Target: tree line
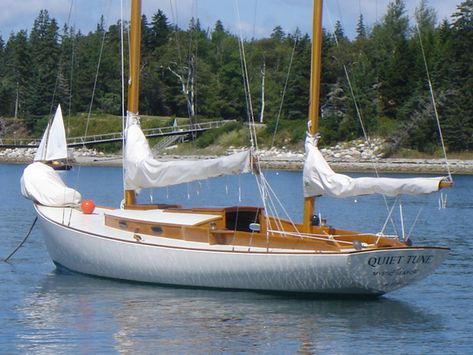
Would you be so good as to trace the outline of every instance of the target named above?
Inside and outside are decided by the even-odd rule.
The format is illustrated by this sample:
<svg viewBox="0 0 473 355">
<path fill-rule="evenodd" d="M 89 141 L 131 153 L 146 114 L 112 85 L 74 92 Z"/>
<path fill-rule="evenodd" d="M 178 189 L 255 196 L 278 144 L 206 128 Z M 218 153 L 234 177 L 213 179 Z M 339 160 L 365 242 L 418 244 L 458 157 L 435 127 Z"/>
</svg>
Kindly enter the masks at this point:
<svg viewBox="0 0 473 355">
<path fill-rule="evenodd" d="M 323 44 L 320 130 L 324 144 L 363 136 L 363 129 L 371 136 L 390 137 L 394 149 L 405 147 L 430 152 L 437 150 L 440 142 L 434 108 L 438 111 L 446 145 L 451 152 L 473 149 L 473 0 L 461 1 L 452 17 L 438 22 L 436 11 L 421 0 L 415 12 L 416 24 L 410 23 L 403 0 L 391 0 L 383 18 L 371 27 L 365 25 L 363 15 L 359 15 L 355 38 L 348 38 L 341 23 L 337 22 L 333 31 L 323 30 Z M 247 90 L 243 84 L 241 50 L 238 37 L 227 30 L 220 20 L 209 30 L 203 29 L 198 19 L 191 19 L 187 30 L 170 23 L 163 11 L 159 10 L 149 19 L 142 16 L 141 114 L 167 116 L 190 116 L 194 119 L 210 118 L 246 120 L 251 111 L 258 121 L 261 115 L 264 86 L 264 120 L 269 130 L 276 129 L 278 116 L 282 123 L 297 120 L 304 126 L 308 110 L 310 75 L 310 36 L 297 31 L 288 34 L 278 25 L 268 38 L 244 40 L 244 47 L 249 83 Z M 121 114 L 120 22 L 105 28 L 103 18 L 94 30 L 86 34 L 67 25 L 60 27 L 56 20 L 50 17 L 47 10 L 42 10 L 34 21 L 30 34 L 25 30 L 13 33 L 5 40 L 0 37 L 0 116 L 17 116 L 33 128 L 39 117 L 50 114 L 59 102 L 67 113 L 88 112 L 90 107 L 96 112 Z M 434 107 L 429 88 L 429 76 L 437 103 Z M 249 109 L 245 90 L 250 94 L 253 110 Z"/>
</svg>

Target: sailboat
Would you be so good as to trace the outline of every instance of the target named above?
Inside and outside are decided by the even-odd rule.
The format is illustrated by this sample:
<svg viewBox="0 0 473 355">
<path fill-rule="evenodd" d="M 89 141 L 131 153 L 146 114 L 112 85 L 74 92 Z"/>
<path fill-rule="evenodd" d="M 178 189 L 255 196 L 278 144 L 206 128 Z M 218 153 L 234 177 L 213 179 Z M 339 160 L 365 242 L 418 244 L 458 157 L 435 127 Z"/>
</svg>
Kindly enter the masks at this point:
<svg viewBox="0 0 473 355">
<path fill-rule="evenodd" d="M 61 107 L 59 104 L 52 120 L 49 121 L 41 140 L 33 160 L 36 162 L 42 162 L 49 165 L 56 170 L 69 170 L 72 166 L 67 161 L 68 157 L 67 148 L 67 144 L 63 119 Z"/>
<path fill-rule="evenodd" d="M 137 203 L 136 191 L 144 188 L 168 186 L 221 175 L 252 172 L 258 163 L 251 150 L 224 157 L 197 161 L 159 162 L 153 158 L 139 122 L 139 86 L 141 1 L 133 0 L 131 8 L 130 51 L 130 78 L 128 84 L 128 104 L 125 131 L 126 142 L 124 150 L 124 200 L 120 208 L 96 207 L 93 211 L 79 207 L 81 194 L 52 177 L 51 188 L 56 194 L 45 199 L 44 182 L 53 173 L 33 164 L 27 167 L 22 179 L 23 194 L 33 200 L 50 257 L 57 266 L 88 275 L 133 281 L 197 287 L 323 294 L 381 295 L 422 279 L 434 271 L 448 255 L 450 248 L 439 246 L 416 246 L 402 237 L 345 230 L 328 226 L 314 214 L 314 198 L 322 195 L 340 197 L 377 193 L 388 195 L 430 193 L 451 184 L 442 178 L 411 178 L 405 179 L 353 178 L 333 172 L 317 148 L 317 124 L 320 88 L 322 0 L 315 0 L 310 101 L 310 122 L 305 145 L 306 149 L 303 179 L 305 200 L 302 224 L 267 214 L 265 206 L 234 206 L 222 208 L 183 208 L 178 205 L 145 205 Z M 262 171 L 254 173 L 258 181 L 266 181 Z"/>
</svg>

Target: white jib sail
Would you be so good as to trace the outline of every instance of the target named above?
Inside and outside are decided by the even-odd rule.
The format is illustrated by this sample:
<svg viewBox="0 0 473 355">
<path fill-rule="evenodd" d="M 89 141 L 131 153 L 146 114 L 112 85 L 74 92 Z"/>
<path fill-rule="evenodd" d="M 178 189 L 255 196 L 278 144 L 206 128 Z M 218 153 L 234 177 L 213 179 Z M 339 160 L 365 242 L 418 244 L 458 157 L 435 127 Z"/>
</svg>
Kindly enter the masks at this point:
<svg viewBox="0 0 473 355">
<path fill-rule="evenodd" d="M 62 113 L 60 105 L 58 105 L 54 118 L 48 125 L 43 136 L 34 158 L 34 161 L 48 161 L 66 159 L 67 157 L 67 145 L 65 132 Z"/>
<path fill-rule="evenodd" d="M 431 193 L 439 190 L 439 185 L 444 177 L 422 178 L 382 178 L 370 177 L 352 178 L 346 175 L 335 173 L 331 168 L 318 149 L 316 139 L 313 137 L 307 136 L 305 143 L 305 159 L 303 173 L 304 197 L 316 196 L 347 197 L 371 194 L 382 194 L 390 196 L 394 196 L 402 194 L 422 194 Z"/>
<path fill-rule="evenodd" d="M 127 121 L 126 136 L 126 142 L 124 155 L 125 181 L 125 189 L 138 190 L 142 188 L 162 187 L 184 183 L 224 175 L 230 175 L 244 173 L 250 171 L 250 152 L 246 151 L 219 158 L 191 161 L 177 161 L 161 162 L 153 158 L 150 148 L 145 136 L 141 130 L 138 117 L 128 114 Z"/>
</svg>

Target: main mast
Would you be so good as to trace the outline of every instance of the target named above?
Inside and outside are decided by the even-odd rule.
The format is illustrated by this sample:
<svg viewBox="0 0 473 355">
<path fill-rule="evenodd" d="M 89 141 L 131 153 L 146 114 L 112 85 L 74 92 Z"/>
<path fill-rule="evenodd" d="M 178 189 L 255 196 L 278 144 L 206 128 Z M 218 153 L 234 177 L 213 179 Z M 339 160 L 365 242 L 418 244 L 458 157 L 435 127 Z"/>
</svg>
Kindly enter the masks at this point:
<svg viewBox="0 0 473 355">
<path fill-rule="evenodd" d="M 322 45 L 322 22 L 323 0 L 314 0 L 313 5 L 313 21 L 312 38 L 311 61 L 310 101 L 309 112 L 309 124 L 308 131 L 310 135 L 315 135 L 318 129 L 320 98 L 321 65 Z M 311 232 L 311 222 L 314 211 L 314 207 L 315 197 L 306 197 L 304 200 L 304 209 L 303 220 L 304 232 Z"/>
<path fill-rule="evenodd" d="M 129 47 L 130 53 L 130 72 L 128 84 L 128 97 L 127 110 L 128 112 L 127 116 L 130 114 L 138 115 L 139 111 L 139 90 L 140 68 L 141 35 L 141 0 L 132 0 L 131 7 L 130 33 L 129 37 L 130 43 Z M 134 190 L 125 190 L 125 206 L 136 204 L 136 196 Z"/>
</svg>

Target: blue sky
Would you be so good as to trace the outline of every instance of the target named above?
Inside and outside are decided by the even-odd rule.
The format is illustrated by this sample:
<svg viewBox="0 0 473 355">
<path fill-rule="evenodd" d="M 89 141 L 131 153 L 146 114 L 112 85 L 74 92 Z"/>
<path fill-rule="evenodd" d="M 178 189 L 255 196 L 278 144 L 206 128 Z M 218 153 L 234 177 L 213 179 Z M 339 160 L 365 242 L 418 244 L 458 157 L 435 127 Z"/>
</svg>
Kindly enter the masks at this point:
<svg viewBox="0 0 473 355">
<path fill-rule="evenodd" d="M 203 28 L 212 28 L 218 19 L 222 20 L 225 27 L 233 33 L 237 33 L 240 29 L 245 37 L 261 37 L 268 36 L 276 25 L 281 25 L 285 32 L 293 32 L 296 28 L 300 28 L 304 34 L 310 32 L 310 21 L 312 0 L 143 0 L 143 12 L 150 18 L 158 9 L 162 9 L 172 23 L 177 23 L 181 28 L 186 28 L 190 18 L 194 16 L 200 19 Z M 95 28 L 101 14 L 105 15 L 106 25 L 115 23 L 120 16 L 120 0 L 0 0 L 0 34 L 5 41 L 12 31 L 16 32 L 22 29 L 29 30 L 34 20 L 41 9 L 47 9 L 52 17 L 56 18 L 61 26 L 68 22 L 75 25 L 85 33 Z M 359 14 L 363 14 L 366 25 L 371 25 L 382 18 L 385 13 L 389 0 L 325 0 L 324 23 L 325 28 L 332 28 L 333 23 L 339 18 L 348 36 L 353 34 Z M 439 19 L 449 18 L 462 0 L 427 0 L 428 4 L 436 10 Z M 412 15 L 420 0 L 406 0 L 408 13 Z M 68 19 L 71 3 L 74 10 L 69 21 Z M 123 0 L 126 8 L 130 0 Z"/>
</svg>

